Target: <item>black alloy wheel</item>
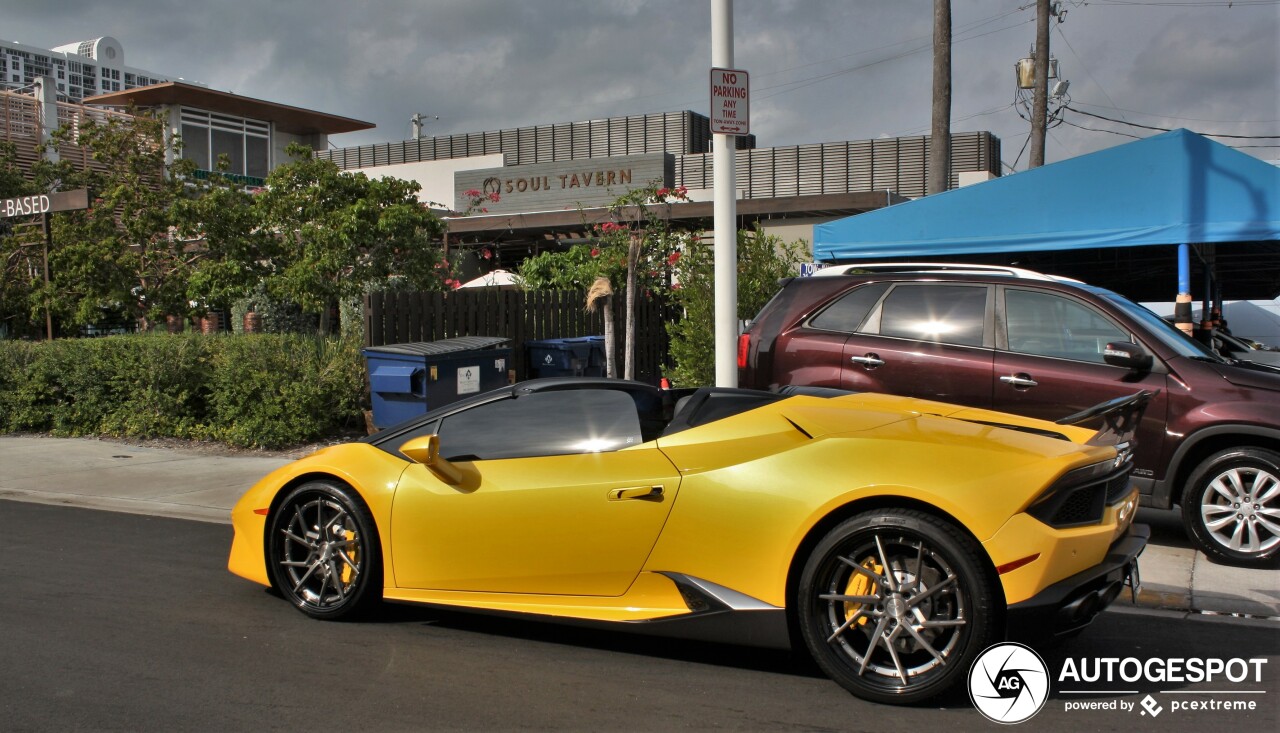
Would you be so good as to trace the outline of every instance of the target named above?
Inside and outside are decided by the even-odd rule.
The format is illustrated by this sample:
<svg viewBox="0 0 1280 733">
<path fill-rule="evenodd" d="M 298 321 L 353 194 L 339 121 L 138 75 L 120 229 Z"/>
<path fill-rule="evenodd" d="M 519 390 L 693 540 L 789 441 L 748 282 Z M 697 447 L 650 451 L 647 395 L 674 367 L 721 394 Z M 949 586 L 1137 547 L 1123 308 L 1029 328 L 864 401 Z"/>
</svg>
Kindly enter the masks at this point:
<svg viewBox="0 0 1280 733">
<path fill-rule="evenodd" d="M 316 619 L 336 620 L 353 618 L 369 610 L 381 597 L 380 551 L 374 521 L 368 510 L 351 489 L 336 483 L 315 481 L 301 485 L 290 492 L 271 515 L 267 536 L 268 564 L 274 586 L 303 613 Z"/>
<path fill-rule="evenodd" d="M 832 679 L 858 697 L 882 703 L 909 704 L 937 696 L 966 676 L 975 656 L 1001 636 L 998 589 L 993 575 L 985 570 L 980 545 L 946 521 L 918 511 L 887 509 L 860 514 L 833 528 L 811 553 L 797 589 L 800 631 L 813 658 Z"/>
</svg>

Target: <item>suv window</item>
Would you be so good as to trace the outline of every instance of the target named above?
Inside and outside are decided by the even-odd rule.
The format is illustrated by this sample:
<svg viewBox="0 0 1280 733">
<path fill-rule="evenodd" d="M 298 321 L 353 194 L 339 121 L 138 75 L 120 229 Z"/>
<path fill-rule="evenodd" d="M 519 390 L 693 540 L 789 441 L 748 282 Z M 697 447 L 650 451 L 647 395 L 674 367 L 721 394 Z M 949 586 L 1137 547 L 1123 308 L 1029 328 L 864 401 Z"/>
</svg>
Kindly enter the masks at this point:
<svg viewBox="0 0 1280 733">
<path fill-rule="evenodd" d="M 637 404 L 628 391 L 608 389 L 580 389 L 531 393 L 484 404 L 447 417 L 442 422 L 439 429 L 441 456 L 451 460 L 485 460 L 612 451 L 643 443 Z"/>
<path fill-rule="evenodd" d="M 1131 337 L 1095 310 L 1071 299 L 1048 293 L 1010 289 L 1005 292 L 1005 306 L 1008 348 L 1014 352 L 1100 363 L 1105 363 L 1103 353 L 1108 342 L 1129 342 Z"/>
<path fill-rule="evenodd" d="M 983 328 L 986 312 L 987 286 L 931 284 L 900 284 L 889 293 L 882 304 L 879 331 L 881 335 L 952 344 L 981 346 L 983 342 Z"/>
<path fill-rule="evenodd" d="M 853 289 L 812 319 L 809 325 L 815 328 L 845 332 L 857 331 L 890 283 L 874 283 Z"/>
</svg>

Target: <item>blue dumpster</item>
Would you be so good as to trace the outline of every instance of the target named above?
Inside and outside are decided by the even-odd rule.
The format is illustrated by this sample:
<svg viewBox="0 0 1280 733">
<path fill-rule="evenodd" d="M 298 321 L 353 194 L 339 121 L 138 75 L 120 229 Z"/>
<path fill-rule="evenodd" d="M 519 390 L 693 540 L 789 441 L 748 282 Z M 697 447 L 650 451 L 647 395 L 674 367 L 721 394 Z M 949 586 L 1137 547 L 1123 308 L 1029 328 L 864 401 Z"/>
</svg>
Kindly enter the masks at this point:
<svg viewBox="0 0 1280 733">
<path fill-rule="evenodd" d="M 574 376 L 604 376 L 604 336 L 590 336 L 588 337 L 549 339 L 525 342 L 530 368 L 530 378 Z"/>
<path fill-rule="evenodd" d="M 498 337 L 461 337 L 439 341 L 396 344 L 364 348 L 362 354 L 366 360 L 369 377 L 374 425 L 380 429 L 424 414 L 431 409 L 446 405 L 465 397 L 499 388 L 509 383 L 510 348 L 499 347 L 510 339 Z"/>
</svg>

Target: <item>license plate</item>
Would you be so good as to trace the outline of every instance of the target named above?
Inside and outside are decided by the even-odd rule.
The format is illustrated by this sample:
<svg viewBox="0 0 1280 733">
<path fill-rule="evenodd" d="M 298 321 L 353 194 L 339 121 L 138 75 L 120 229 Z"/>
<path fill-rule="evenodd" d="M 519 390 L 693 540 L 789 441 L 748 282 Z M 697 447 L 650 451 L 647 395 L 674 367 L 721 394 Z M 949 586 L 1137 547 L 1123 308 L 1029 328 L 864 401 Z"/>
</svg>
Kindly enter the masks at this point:
<svg viewBox="0 0 1280 733">
<path fill-rule="evenodd" d="M 1129 565 L 1126 572 L 1125 583 L 1130 589 L 1132 603 L 1137 604 L 1138 595 L 1141 590 L 1141 584 L 1139 568 L 1136 557 Z"/>
</svg>

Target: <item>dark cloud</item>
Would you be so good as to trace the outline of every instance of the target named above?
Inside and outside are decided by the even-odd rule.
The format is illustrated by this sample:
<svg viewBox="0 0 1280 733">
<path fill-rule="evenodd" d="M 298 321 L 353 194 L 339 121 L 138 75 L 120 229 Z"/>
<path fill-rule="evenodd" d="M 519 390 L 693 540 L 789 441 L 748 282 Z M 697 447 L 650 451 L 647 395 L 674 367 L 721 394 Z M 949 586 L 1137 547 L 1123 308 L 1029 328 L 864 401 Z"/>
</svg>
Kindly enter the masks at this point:
<svg viewBox="0 0 1280 733">
<path fill-rule="evenodd" d="M 110 34 L 122 41 L 129 64 L 204 82 L 215 88 L 369 121 L 378 129 L 334 138 L 339 146 L 404 139 L 413 112 L 440 116 L 426 131 L 438 134 L 679 109 L 705 110 L 710 52 L 710 0 L 385 0 L 369 3 L 304 0 L 178 2 L 174 0 L 116 0 L 105 13 L 101 3 L 72 0 L 51 3 L 22 0 L 6 10 L 0 37 L 46 47 Z M 735 64 L 752 73 L 752 127 L 762 146 L 928 133 L 929 126 L 932 0 L 856 3 L 845 0 L 739 0 L 735 5 Z M 1149 125 L 1257 135 L 1280 133 L 1275 80 L 1280 6 L 1178 8 L 1121 6 L 1068 0 L 1068 18 L 1050 41 L 1078 108 Z M 1034 13 L 1024 0 L 953 1 L 953 130 L 989 130 L 1004 139 L 1004 159 L 1012 162 L 1027 135 L 1028 125 L 1014 110 L 1013 63 L 1028 52 L 1034 38 Z M 1047 158 L 1051 161 L 1124 142 L 1125 138 L 1063 125 L 1052 130 Z M 1132 132 L 1132 128 L 1067 113 L 1069 123 Z M 1254 150 L 1262 158 L 1280 157 L 1275 149 Z"/>
</svg>

